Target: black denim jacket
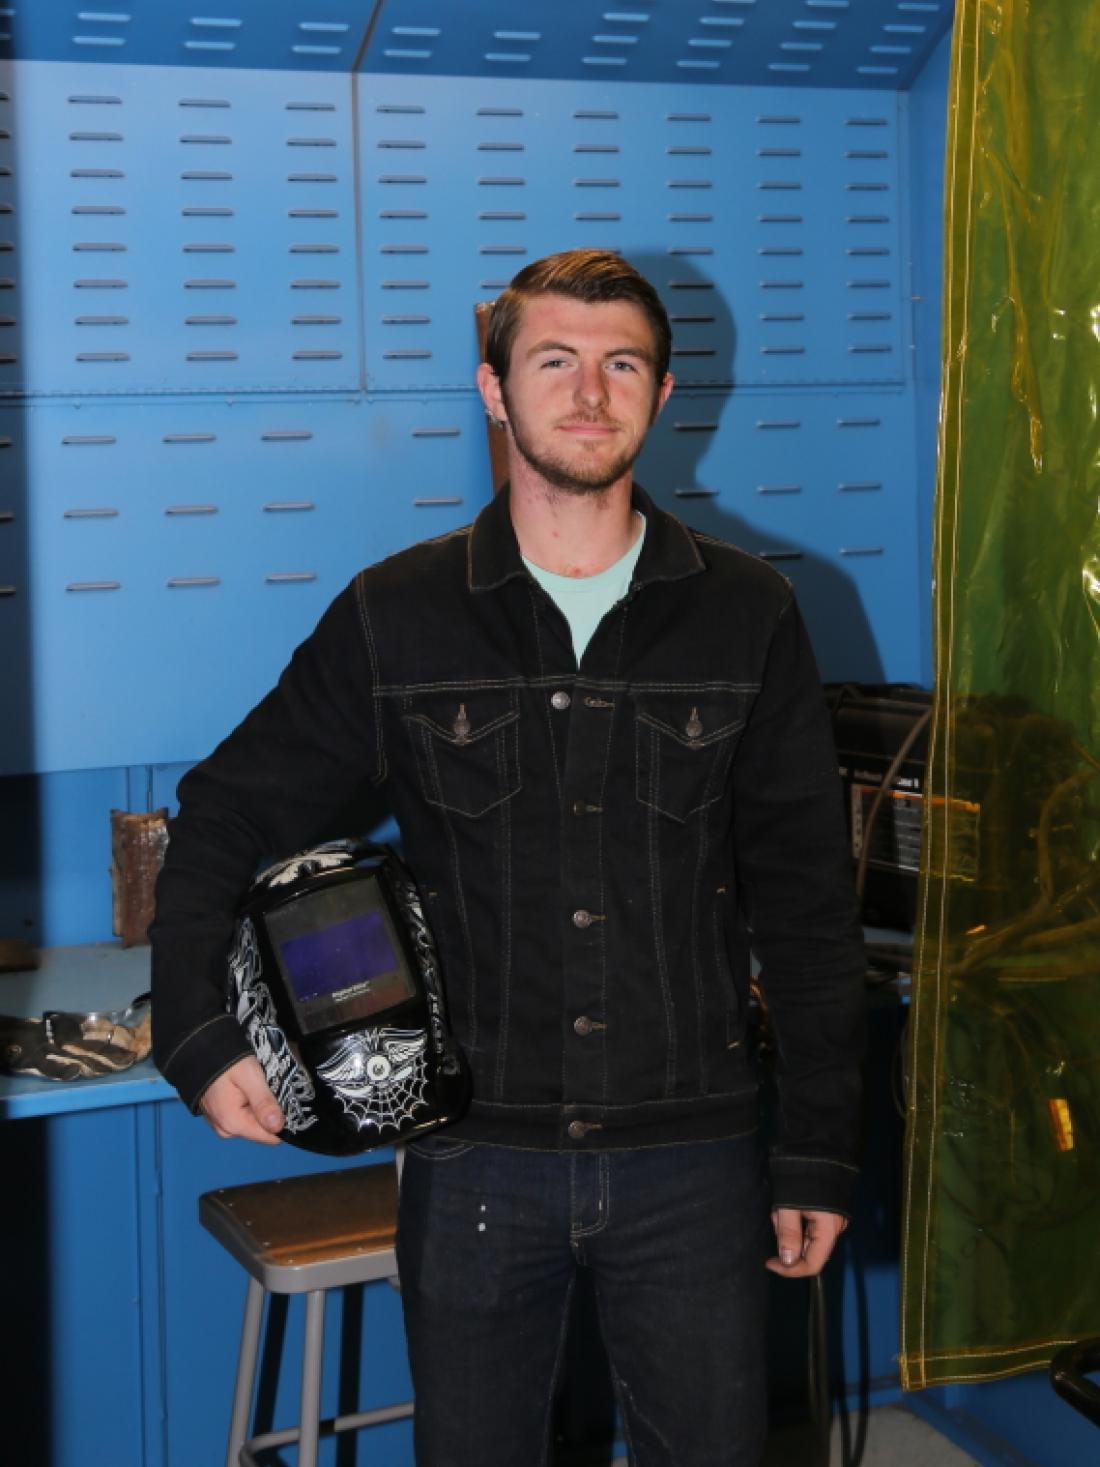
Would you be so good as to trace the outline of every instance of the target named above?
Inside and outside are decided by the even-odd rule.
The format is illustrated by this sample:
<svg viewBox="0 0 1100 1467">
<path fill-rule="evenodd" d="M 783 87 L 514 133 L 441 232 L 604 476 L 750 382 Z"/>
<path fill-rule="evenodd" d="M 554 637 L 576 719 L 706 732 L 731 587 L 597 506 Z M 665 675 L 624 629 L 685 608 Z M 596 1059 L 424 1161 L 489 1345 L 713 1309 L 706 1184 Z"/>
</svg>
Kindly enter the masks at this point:
<svg viewBox="0 0 1100 1467">
<path fill-rule="evenodd" d="M 341 811 L 366 776 L 380 789 L 396 818 L 439 945 L 453 1024 L 475 1080 L 470 1114 L 450 1134 L 515 1146 L 588 1150 L 710 1139 L 746 1131 L 757 1123 L 757 1079 L 746 1039 L 751 943 L 776 1033 L 780 1102 L 771 1161 L 776 1202 L 847 1211 L 855 1175 L 864 969 L 829 721 L 808 641 L 788 583 L 761 561 L 687 528 L 635 491 L 649 526 L 630 592 L 601 621 L 577 668 L 566 619 L 523 567 L 503 493 L 468 528 L 406 550 L 361 573 L 333 603 L 271 693 L 212 755 L 183 779 L 153 926 L 155 1056 L 164 1073 L 192 1106 L 212 1079 L 249 1051 L 225 1004 L 225 954 L 234 906 L 258 862 L 341 830 Z"/>
</svg>

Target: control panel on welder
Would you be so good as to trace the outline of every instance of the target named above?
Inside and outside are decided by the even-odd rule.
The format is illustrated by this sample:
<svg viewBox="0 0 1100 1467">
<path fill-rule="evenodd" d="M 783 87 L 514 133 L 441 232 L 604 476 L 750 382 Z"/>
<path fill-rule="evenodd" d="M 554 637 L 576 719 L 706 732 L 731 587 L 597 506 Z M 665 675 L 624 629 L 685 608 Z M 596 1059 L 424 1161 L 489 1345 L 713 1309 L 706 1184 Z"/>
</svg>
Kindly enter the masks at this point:
<svg viewBox="0 0 1100 1467">
<path fill-rule="evenodd" d="M 931 692 L 906 685 L 866 686 L 838 683 L 827 688 L 847 815 L 853 864 L 860 876 L 863 920 L 869 925 L 900 930 L 912 930 L 916 909 Z"/>
</svg>

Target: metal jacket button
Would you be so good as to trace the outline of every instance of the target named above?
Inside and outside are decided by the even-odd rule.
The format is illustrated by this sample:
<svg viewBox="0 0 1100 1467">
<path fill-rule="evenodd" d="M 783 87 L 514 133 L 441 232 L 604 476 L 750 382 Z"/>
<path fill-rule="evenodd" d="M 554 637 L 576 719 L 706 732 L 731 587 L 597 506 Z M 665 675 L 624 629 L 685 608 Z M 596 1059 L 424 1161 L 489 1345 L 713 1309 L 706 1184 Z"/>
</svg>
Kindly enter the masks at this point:
<svg viewBox="0 0 1100 1467">
<path fill-rule="evenodd" d="M 592 914 L 586 910 L 581 909 L 574 912 L 572 919 L 573 925 L 579 929 L 586 929 L 592 924 L 593 918 Z"/>
<path fill-rule="evenodd" d="M 574 1020 L 573 1027 L 577 1035 L 585 1037 L 591 1034 L 596 1026 L 586 1014 L 578 1017 Z"/>
<path fill-rule="evenodd" d="M 471 725 L 467 715 L 465 705 L 460 703 L 458 712 L 452 724 L 453 732 L 456 738 L 463 739 L 467 737 L 471 730 Z"/>
<path fill-rule="evenodd" d="M 566 690 L 558 690 L 553 693 L 550 700 L 553 708 L 559 711 L 563 711 L 569 708 L 571 704 L 571 696 Z"/>
<path fill-rule="evenodd" d="M 571 1139 L 578 1140 L 583 1139 L 587 1131 L 588 1127 L 584 1122 L 577 1120 L 570 1122 L 567 1128 L 567 1133 Z"/>
<path fill-rule="evenodd" d="M 685 727 L 685 731 L 689 739 L 697 739 L 703 734 L 703 726 L 699 718 L 698 712 L 698 708 L 693 708 L 689 719 Z"/>
</svg>

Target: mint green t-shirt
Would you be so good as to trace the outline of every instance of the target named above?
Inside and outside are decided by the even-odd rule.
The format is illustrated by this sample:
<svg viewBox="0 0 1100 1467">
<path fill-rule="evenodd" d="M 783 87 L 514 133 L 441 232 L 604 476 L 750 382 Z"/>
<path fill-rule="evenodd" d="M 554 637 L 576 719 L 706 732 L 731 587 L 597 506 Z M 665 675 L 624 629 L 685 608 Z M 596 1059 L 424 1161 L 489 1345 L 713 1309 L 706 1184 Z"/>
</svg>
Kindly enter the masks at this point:
<svg viewBox="0 0 1100 1467">
<path fill-rule="evenodd" d="M 524 564 L 532 575 L 555 602 L 568 621 L 578 667 L 590 639 L 605 614 L 627 594 L 635 566 L 640 555 L 645 536 L 646 524 L 644 516 L 638 516 L 642 521 L 641 530 L 635 542 L 620 560 L 595 575 L 583 577 L 568 577 L 552 573 L 524 558 Z"/>
</svg>

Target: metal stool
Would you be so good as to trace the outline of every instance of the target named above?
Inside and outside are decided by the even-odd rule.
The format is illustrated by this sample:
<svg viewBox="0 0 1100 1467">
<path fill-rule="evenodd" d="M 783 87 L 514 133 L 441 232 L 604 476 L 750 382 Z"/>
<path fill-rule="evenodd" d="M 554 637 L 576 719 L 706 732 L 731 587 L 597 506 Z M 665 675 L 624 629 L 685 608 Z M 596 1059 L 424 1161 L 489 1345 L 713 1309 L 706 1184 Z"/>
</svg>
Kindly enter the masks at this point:
<svg viewBox="0 0 1100 1467">
<path fill-rule="evenodd" d="M 316 1467 L 319 1437 L 411 1416 L 412 1402 L 319 1421 L 325 1290 L 380 1280 L 396 1280 L 395 1238 L 397 1203 L 397 1170 L 389 1163 L 215 1190 L 199 1198 L 199 1221 L 250 1274 L 226 1462 L 228 1467 L 257 1467 L 254 1452 L 298 1442 L 298 1467 Z M 299 1426 L 246 1438 L 255 1381 L 264 1293 L 307 1295 Z"/>
</svg>

